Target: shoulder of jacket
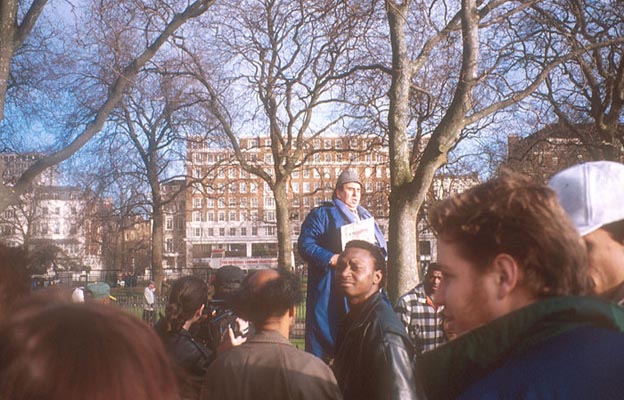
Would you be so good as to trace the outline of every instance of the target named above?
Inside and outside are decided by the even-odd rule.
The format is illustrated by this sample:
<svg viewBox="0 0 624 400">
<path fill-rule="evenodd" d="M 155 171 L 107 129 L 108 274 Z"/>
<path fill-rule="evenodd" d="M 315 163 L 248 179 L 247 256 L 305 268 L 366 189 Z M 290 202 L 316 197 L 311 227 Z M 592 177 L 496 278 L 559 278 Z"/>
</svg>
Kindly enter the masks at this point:
<svg viewBox="0 0 624 400">
<path fill-rule="evenodd" d="M 331 211 L 332 209 L 336 208 L 334 203 L 332 202 L 324 201 L 310 210 L 311 214 L 315 213 Z"/>
</svg>

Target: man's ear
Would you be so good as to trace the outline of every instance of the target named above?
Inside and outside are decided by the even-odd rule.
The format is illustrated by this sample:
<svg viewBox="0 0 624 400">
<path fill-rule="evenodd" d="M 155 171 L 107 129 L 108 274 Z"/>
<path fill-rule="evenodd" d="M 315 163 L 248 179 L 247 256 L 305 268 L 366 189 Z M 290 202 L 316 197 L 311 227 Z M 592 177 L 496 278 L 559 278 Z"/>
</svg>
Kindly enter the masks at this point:
<svg viewBox="0 0 624 400">
<path fill-rule="evenodd" d="M 522 275 L 522 272 L 517 262 L 511 255 L 504 253 L 499 253 L 492 262 L 492 271 L 494 272 L 497 286 L 497 297 L 501 299 L 507 296 L 517 288 L 520 283 Z"/>
<path fill-rule="evenodd" d="M 375 270 L 373 276 L 373 283 L 378 285 L 381 283 L 383 276 L 383 274 L 381 270 Z"/>
<path fill-rule="evenodd" d="M 293 306 L 289 308 L 288 312 L 288 316 L 294 319 L 295 317 L 296 319 L 296 308 L 297 307 Z"/>
</svg>

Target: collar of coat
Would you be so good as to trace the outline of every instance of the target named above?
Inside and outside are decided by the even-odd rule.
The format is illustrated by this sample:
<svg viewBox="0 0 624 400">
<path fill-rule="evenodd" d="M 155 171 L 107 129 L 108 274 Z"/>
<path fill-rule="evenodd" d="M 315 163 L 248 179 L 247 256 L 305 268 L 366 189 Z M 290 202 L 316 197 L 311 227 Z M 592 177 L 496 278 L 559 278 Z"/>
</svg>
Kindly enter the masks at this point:
<svg viewBox="0 0 624 400">
<path fill-rule="evenodd" d="M 465 391 L 472 384 L 485 376 L 506 360 L 516 355 L 522 354 L 529 348 L 561 333 L 580 326 L 594 326 L 617 330 L 624 332 L 624 310 L 615 304 L 591 297 L 555 297 L 542 300 L 497 319 L 466 334 L 432 351 L 424 353 L 416 358 L 416 371 L 429 400 L 455 398 Z"/>
</svg>

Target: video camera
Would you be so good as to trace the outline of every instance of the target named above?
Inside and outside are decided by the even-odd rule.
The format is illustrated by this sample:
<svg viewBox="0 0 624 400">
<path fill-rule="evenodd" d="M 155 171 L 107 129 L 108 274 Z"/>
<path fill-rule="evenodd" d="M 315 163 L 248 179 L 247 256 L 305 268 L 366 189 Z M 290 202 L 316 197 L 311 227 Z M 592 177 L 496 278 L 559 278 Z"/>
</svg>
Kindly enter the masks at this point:
<svg viewBox="0 0 624 400">
<path fill-rule="evenodd" d="M 211 349 L 216 350 L 222 341 L 227 335 L 228 327 L 232 329 L 235 337 L 246 337 L 249 331 L 241 331 L 236 315 L 229 307 L 226 301 L 215 299 L 206 304 L 203 311 L 204 318 L 201 319 L 200 322 L 194 325 L 196 331 L 192 334 L 201 341 L 206 346 Z"/>
<path fill-rule="evenodd" d="M 231 328 L 236 338 L 237 337 L 246 337 L 249 332 L 242 332 L 238 323 L 236 320 L 237 317 L 231 309 L 227 305 L 226 300 L 219 300 L 215 299 L 210 302 L 204 310 L 204 313 L 208 313 L 208 323 L 213 326 L 219 327 L 220 337 L 222 337 L 227 331 L 227 327 Z"/>
</svg>

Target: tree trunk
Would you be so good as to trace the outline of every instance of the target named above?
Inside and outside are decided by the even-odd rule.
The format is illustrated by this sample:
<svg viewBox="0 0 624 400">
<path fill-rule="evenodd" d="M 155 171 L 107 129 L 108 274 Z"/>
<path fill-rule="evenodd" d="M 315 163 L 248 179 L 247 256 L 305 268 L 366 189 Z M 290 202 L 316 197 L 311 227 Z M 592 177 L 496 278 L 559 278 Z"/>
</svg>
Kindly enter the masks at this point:
<svg viewBox="0 0 624 400">
<path fill-rule="evenodd" d="M 393 303 L 403 294 L 415 286 L 419 281 L 419 266 L 417 220 L 418 222 L 418 208 L 412 207 L 410 202 L 399 196 L 390 196 L 395 198 L 391 202 L 389 225 L 388 259 L 389 257 L 388 292 Z"/>
<path fill-rule="evenodd" d="M 293 270 L 292 259 L 292 253 L 293 249 L 291 235 L 291 226 L 290 222 L 288 198 L 286 190 L 286 184 L 287 180 L 280 180 L 275 183 L 274 194 L 276 205 L 277 233 L 278 245 L 278 268 Z"/>
<path fill-rule="evenodd" d="M 391 181 L 389 235 L 388 252 L 389 263 L 388 280 L 388 290 L 390 297 L 393 302 L 404 292 L 418 281 L 417 209 L 411 209 L 407 192 L 412 178 L 410 163 L 411 144 L 407 135 L 407 124 L 409 108 L 409 95 L 411 75 L 412 75 L 405 34 L 405 13 L 408 7 L 393 3 L 386 7 L 391 38 L 392 52 L 392 81 L 389 93 L 390 100 L 388 118 Z"/>
<path fill-rule="evenodd" d="M 162 262 L 163 264 L 163 212 L 161 202 L 155 202 L 153 212 L 152 239 L 151 265 L 152 273 L 152 280 L 156 283 L 156 287 L 161 287 L 163 275 Z"/>
</svg>

